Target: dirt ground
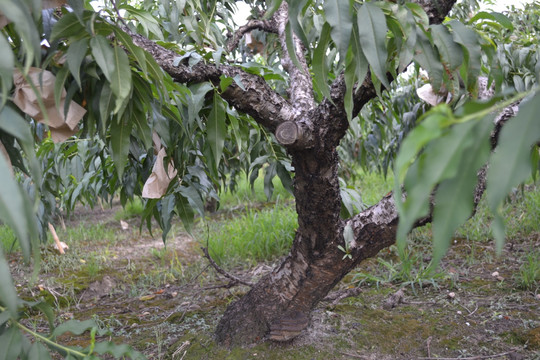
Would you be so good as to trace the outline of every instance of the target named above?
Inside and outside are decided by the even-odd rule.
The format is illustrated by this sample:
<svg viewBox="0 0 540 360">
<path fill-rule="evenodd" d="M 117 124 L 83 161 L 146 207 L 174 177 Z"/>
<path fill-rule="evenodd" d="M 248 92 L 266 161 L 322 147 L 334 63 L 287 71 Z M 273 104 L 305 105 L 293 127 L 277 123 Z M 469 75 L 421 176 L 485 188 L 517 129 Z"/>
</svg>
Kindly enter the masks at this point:
<svg viewBox="0 0 540 360">
<path fill-rule="evenodd" d="M 428 281 L 395 282 L 358 281 L 359 277 L 351 273 L 335 290 L 345 290 L 359 284 L 361 288 L 359 295 L 332 302 L 321 303 L 314 311 L 307 331 L 298 338 L 287 344 L 264 342 L 245 348 L 223 349 L 213 342 L 212 333 L 219 318 L 226 306 L 249 290 L 245 286 L 225 288 L 226 280 L 217 275 L 201 255 L 200 244 L 175 226 L 165 249 L 159 233 L 152 236 L 146 231 L 139 232 L 137 219 L 126 220 L 130 228 L 125 231 L 114 217 L 115 209 L 82 209 L 66 222 L 66 227 L 86 229 L 98 224 L 104 225 L 100 233 L 116 239 L 94 239 L 89 229 L 88 238 L 71 242 L 67 232 L 59 231 L 70 247 L 65 255 L 58 255 L 49 246 L 43 252 L 42 271 L 36 283 L 29 283 L 30 273 L 17 254 L 10 255 L 12 272 L 23 297 L 41 296 L 55 307 L 59 319 L 95 319 L 105 334 L 96 339 L 128 344 L 152 359 L 482 359 L 540 359 L 540 287 L 524 290 L 517 285 L 516 278 L 525 255 L 540 248 L 540 234 L 536 233 L 506 243 L 501 257 L 496 256 L 491 242 L 474 244 L 458 238 L 443 263 L 441 277 Z M 269 271 L 276 262 L 260 264 L 253 268 L 236 268 L 228 270 L 245 279 L 254 280 Z M 372 259 L 362 264 L 358 272 L 382 275 L 387 270 L 380 260 Z M 89 339 L 88 333 L 78 337 L 70 334 L 60 337 L 60 342 L 70 345 L 87 346 Z M 45 320 L 35 314 L 27 319 L 38 330 L 48 332 Z M 394 250 L 384 250 L 379 257 L 388 263 L 395 260 Z"/>
</svg>

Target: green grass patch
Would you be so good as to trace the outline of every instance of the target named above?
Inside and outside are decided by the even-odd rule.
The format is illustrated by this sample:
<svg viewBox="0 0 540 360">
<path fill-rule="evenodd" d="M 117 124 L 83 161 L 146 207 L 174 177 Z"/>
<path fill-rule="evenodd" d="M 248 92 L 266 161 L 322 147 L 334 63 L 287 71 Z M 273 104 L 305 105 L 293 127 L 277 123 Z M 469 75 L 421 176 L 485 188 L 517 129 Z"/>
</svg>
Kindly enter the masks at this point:
<svg viewBox="0 0 540 360">
<path fill-rule="evenodd" d="M 208 240 L 209 253 L 219 263 L 249 263 L 253 264 L 259 261 L 267 261 L 283 255 L 289 250 L 297 227 L 297 215 L 293 207 L 277 203 L 273 208 L 258 211 L 250 209 L 244 214 L 215 224 L 210 224 L 210 232 Z M 206 238 L 205 234 L 200 237 Z"/>
<path fill-rule="evenodd" d="M 2 248 L 5 253 L 8 253 L 16 251 L 20 249 L 20 247 L 19 243 L 16 239 L 15 235 L 10 227 L 6 225 L 1 225 L 0 228 L 0 241 Z"/>
<path fill-rule="evenodd" d="M 144 210 L 144 206 L 140 198 L 134 198 L 133 200 L 129 201 L 123 209 L 116 212 L 114 218 L 117 221 L 124 220 L 136 217 L 140 217 L 143 213 Z"/>
<path fill-rule="evenodd" d="M 229 189 L 225 192 L 220 193 L 220 208 L 229 208 L 241 205 L 256 203 L 263 203 L 269 201 L 264 190 L 264 177 L 260 171 L 259 176 L 255 181 L 252 188 L 247 177 L 248 176 L 239 176 L 235 191 L 230 193 Z M 278 199 L 290 199 L 294 196 L 283 187 L 280 178 L 276 177 L 272 181 L 274 188 L 270 201 L 275 201 Z"/>
</svg>

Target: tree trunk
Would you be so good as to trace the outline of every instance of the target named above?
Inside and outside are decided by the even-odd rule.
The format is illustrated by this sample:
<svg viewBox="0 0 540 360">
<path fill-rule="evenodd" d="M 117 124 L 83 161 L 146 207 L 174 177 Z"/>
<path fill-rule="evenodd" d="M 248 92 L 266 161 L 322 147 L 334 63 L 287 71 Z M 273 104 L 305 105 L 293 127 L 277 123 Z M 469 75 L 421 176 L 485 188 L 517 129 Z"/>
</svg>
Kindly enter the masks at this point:
<svg viewBox="0 0 540 360">
<path fill-rule="evenodd" d="M 278 341 L 287 341 L 297 336 L 308 326 L 310 313 L 338 282 L 360 262 L 365 259 L 373 256 L 381 249 L 394 243 L 397 226 L 397 213 L 391 196 L 386 197 L 376 205 L 350 220 L 355 233 L 356 245 L 351 250 L 352 259 L 344 256 L 338 245 L 343 245 L 343 229 L 346 223 L 339 217 L 341 205 L 337 173 L 338 159 L 335 149 L 316 151 L 306 151 L 293 154 L 293 164 L 296 172 L 294 183 L 299 225 L 290 254 L 285 259 L 283 263 L 263 278 L 242 298 L 228 307 L 216 330 L 217 341 L 228 346 L 236 344 L 252 343 L 265 338 Z"/>
</svg>

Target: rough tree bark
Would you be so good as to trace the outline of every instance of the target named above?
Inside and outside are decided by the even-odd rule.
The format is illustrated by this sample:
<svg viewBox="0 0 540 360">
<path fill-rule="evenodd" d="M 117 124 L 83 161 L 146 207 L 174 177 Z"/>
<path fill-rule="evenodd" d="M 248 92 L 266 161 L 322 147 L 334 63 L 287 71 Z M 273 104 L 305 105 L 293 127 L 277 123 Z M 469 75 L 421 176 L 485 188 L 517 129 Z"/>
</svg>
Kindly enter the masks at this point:
<svg viewBox="0 0 540 360">
<path fill-rule="evenodd" d="M 252 343 L 266 338 L 283 341 L 297 337 L 308 325 L 311 311 L 345 275 L 364 259 L 374 256 L 382 249 L 395 243 L 398 215 L 391 195 L 386 196 L 377 204 L 345 222 L 340 217 L 341 202 L 338 179 L 338 157 L 336 148 L 349 126 L 343 104 L 345 85 L 343 76 L 338 77 L 331 88 L 332 101 L 325 100 L 317 106 L 313 97 L 312 83 L 303 53 L 301 41 L 295 39 L 297 57 L 303 67 L 298 68 L 292 64 L 285 43 L 285 25 L 288 17 L 286 1 L 269 21 L 251 22 L 232 38 L 233 46 L 243 32 L 256 28 L 279 34 L 282 50 L 282 64 L 290 76 L 289 101 L 275 93 L 260 77 L 247 73 L 236 67 L 223 65 L 218 67 L 201 64 L 192 67 L 172 65 L 176 54 L 138 35 L 132 34 L 136 44 L 150 52 L 163 69 L 177 81 L 188 83 L 207 81 L 218 82 L 221 75 L 233 76 L 240 75 L 246 91 L 233 84 L 222 95 L 233 107 L 248 114 L 277 135 L 290 154 L 295 171 L 294 190 L 298 215 L 298 227 L 290 254 L 270 273 L 264 277 L 243 297 L 228 307 L 216 330 L 216 338 L 219 343 L 227 345 Z M 442 0 L 434 1 L 416 0 L 424 8 L 433 23 L 440 23 L 457 0 Z M 369 74 L 355 93 L 354 114 L 358 113 L 364 104 L 376 95 Z M 338 246 L 344 244 L 343 229 L 347 223 L 352 227 L 356 241 L 350 249 L 351 258 L 344 258 Z M 424 219 L 418 225 L 425 223 L 430 219 Z"/>
</svg>

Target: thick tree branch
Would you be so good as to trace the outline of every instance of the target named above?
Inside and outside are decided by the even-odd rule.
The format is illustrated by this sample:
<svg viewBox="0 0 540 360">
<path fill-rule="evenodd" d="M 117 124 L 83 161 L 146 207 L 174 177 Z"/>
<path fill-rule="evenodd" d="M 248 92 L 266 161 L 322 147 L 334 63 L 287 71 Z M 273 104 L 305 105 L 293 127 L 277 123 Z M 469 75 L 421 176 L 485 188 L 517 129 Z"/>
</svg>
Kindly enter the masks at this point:
<svg viewBox="0 0 540 360">
<path fill-rule="evenodd" d="M 253 30 L 260 30 L 271 33 L 278 33 L 277 25 L 273 19 L 269 20 L 251 20 L 245 25 L 240 27 L 230 38 L 227 45 L 227 50 L 230 52 L 235 49 L 243 36 L 247 33 Z"/>
<path fill-rule="evenodd" d="M 331 85 L 331 100 L 326 99 L 318 106 L 315 117 L 324 117 L 328 128 L 325 138 L 330 144 L 336 144 L 344 135 L 348 127 L 344 105 L 344 98 L 346 89 L 343 72 Z M 422 7 L 428 16 L 431 24 L 437 24 L 442 22 L 457 0 L 412 0 L 411 2 L 416 3 Z M 371 75 L 369 71 L 365 78 L 361 84 L 357 84 L 353 94 L 353 101 L 354 105 L 353 112 L 353 117 L 358 114 L 363 106 L 370 100 L 376 96 L 375 88 L 371 80 Z M 391 82 L 394 79 L 388 78 Z"/>
<path fill-rule="evenodd" d="M 283 1 L 280 7 L 273 16 L 278 28 L 278 34 L 283 56 L 281 62 L 284 69 L 289 73 L 290 79 L 290 99 L 297 114 L 304 113 L 314 108 L 315 104 L 313 93 L 312 81 L 304 53 L 304 46 L 297 36 L 293 32 L 293 43 L 296 57 L 302 68 L 299 68 L 295 65 L 288 51 L 286 37 L 286 26 L 288 22 L 288 7 L 287 2 Z"/>
<path fill-rule="evenodd" d="M 238 76 L 245 90 L 241 89 L 236 83 L 232 84 L 220 95 L 239 111 L 250 115 L 258 122 L 273 132 L 279 124 L 289 120 L 294 116 L 294 111 L 289 102 L 270 88 L 263 78 L 253 74 L 248 73 L 237 67 L 225 65 L 216 66 L 200 63 L 193 66 L 189 66 L 182 64 L 175 65 L 175 59 L 180 56 L 174 51 L 166 49 L 143 36 L 124 29 L 132 38 L 134 43 L 151 54 L 161 68 L 176 81 L 189 84 L 209 81 L 218 86 L 221 76 L 232 77 Z"/>
</svg>

